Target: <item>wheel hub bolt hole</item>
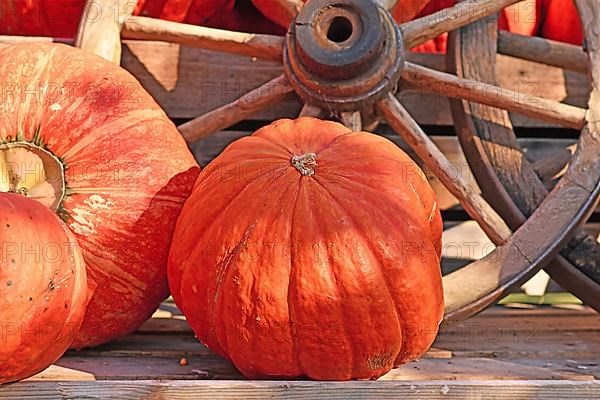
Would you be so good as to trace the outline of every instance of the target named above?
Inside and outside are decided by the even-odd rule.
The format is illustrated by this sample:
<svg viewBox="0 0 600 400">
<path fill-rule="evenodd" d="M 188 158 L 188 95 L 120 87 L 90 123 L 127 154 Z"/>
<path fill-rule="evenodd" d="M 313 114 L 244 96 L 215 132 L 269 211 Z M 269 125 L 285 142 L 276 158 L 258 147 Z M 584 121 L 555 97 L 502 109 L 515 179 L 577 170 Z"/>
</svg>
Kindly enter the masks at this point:
<svg viewBox="0 0 600 400">
<path fill-rule="evenodd" d="M 353 27 L 351 22 L 347 18 L 339 16 L 335 16 L 332 20 L 330 25 L 327 30 L 327 38 L 331 41 L 335 43 L 342 43 L 348 40 L 352 36 L 353 32 Z"/>
</svg>

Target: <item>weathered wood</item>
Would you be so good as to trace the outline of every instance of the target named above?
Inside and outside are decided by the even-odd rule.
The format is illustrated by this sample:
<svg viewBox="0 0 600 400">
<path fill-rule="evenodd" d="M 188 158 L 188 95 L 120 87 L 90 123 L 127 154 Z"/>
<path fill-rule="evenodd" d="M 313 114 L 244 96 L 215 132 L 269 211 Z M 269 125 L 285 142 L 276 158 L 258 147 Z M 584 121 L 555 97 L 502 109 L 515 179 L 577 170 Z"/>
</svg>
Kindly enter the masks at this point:
<svg viewBox="0 0 600 400">
<path fill-rule="evenodd" d="M 302 107 L 301 111 L 298 115 L 298 117 L 311 117 L 318 118 L 323 114 L 323 110 L 320 107 L 312 105 L 308 103 L 305 103 Z"/>
<path fill-rule="evenodd" d="M 4 47 L 4 46 L 13 44 L 36 43 L 49 43 L 56 42 L 60 43 L 73 44 L 73 40 L 60 40 L 50 37 L 40 37 L 20 36 L 0 35 L 0 47 Z"/>
<path fill-rule="evenodd" d="M 476 220 L 488 236 L 496 243 L 501 243 L 510 237 L 511 231 L 491 207 L 475 192 L 460 179 L 456 178 L 448 160 L 402 106 L 394 96 L 390 95 L 385 99 L 376 104 L 379 111 L 388 123 L 409 145 L 412 149 L 455 197 L 459 199 L 464 208 L 471 217 Z"/>
<path fill-rule="evenodd" d="M 553 153 L 542 159 L 536 160 L 532 160 L 529 158 L 532 167 L 536 174 L 548 189 L 551 189 L 556 183 L 559 178 L 562 177 L 573 154 L 574 147 L 572 151 L 566 147 L 561 149 L 558 149 Z"/>
<path fill-rule="evenodd" d="M 32 378 L 28 381 L 82 381 L 105 380 L 117 381 L 128 380 L 205 380 L 209 379 L 230 380 L 243 380 L 244 378 L 231 364 L 218 357 L 187 357 L 188 364 L 184 366 L 179 365 L 179 357 L 161 357 L 149 356 L 144 358 L 138 357 L 103 357 L 100 363 L 98 359 L 86 357 L 64 357 L 53 366 Z M 577 381 L 594 380 L 594 367 L 584 370 L 570 369 L 566 363 L 563 369 L 551 369 L 519 362 L 512 359 L 504 359 L 500 360 L 482 357 L 455 357 L 451 359 L 423 359 L 391 371 L 380 379 L 380 381 L 453 380 L 550 380 L 567 379 Z"/>
<path fill-rule="evenodd" d="M 543 182 L 538 178 L 533 167 L 525 157 L 511 128 L 510 120 L 505 112 L 469 102 L 453 102 L 453 111 L 457 127 L 457 132 L 472 169 L 481 185 L 484 196 L 492 201 L 508 224 L 514 229 L 525 221 L 525 215 L 531 215 L 538 207 L 548 192 Z M 459 76 L 489 82 L 494 82 L 495 45 L 499 42 L 496 39 L 497 28 L 494 21 L 485 21 L 464 28 L 458 33 L 450 36 L 448 52 L 451 70 L 455 69 Z M 593 265 L 597 265 L 598 255 L 580 245 L 589 242 L 582 233 L 576 233 L 574 238 L 563 253 L 566 258 L 559 257 L 546 268 L 552 277 L 587 303 L 600 307 L 600 297 L 596 294 L 598 289 L 596 284 L 577 268 L 591 270 Z M 583 166 L 591 162 L 591 158 L 580 166 L 587 169 L 587 173 L 580 171 L 578 175 L 593 180 L 599 167 L 591 165 Z M 582 187 L 587 187 L 591 192 L 593 184 L 587 181 Z M 570 255 L 578 247 L 577 258 Z M 496 76 L 500 77 L 503 71 L 499 71 Z M 589 142 L 588 134 L 584 141 Z M 590 152 L 587 157 L 592 157 Z"/>
<path fill-rule="evenodd" d="M 400 25 L 406 48 L 412 48 L 433 39 L 443 33 L 452 31 L 473 22 L 496 13 L 506 7 L 519 1 L 520 0 L 465 0 L 449 8 L 441 10 L 427 16 L 404 23 Z"/>
<path fill-rule="evenodd" d="M 245 381 L 230 363 L 206 350 L 190 354 L 186 350 L 189 343 L 197 342 L 189 329 L 182 335 L 179 319 L 161 322 L 162 328 L 153 335 L 135 334 L 125 340 L 130 351 L 126 354 L 118 353 L 119 344 L 107 345 L 103 353 L 70 352 L 51 367 L 26 381 L 1 387 L 0 399 L 25 398 L 187 398 L 300 398 L 319 398 L 323 397 L 356 398 L 372 397 L 435 398 L 439 396 L 446 398 L 480 398 L 487 393 L 496 399 L 499 393 L 508 398 L 544 398 L 547 390 L 547 398 L 596 397 L 596 385 L 600 376 L 600 335 L 600 316 L 588 309 L 564 310 L 554 308 L 516 309 L 494 307 L 469 320 L 456 325 L 443 327 L 436 341 L 436 346 L 427 353 L 426 357 L 389 372 L 377 382 L 309 382 Z M 179 318 L 178 312 L 171 303 L 164 303 L 160 309 Z M 159 354 L 162 345 L 172 346 L 173 352 Z M 180 366 L 180 359 L 185 356 L 187 362 Z M 116 352 L 107 351 L 113 345 Z"/>
<path fill-rule="evenodd" d="M 496 398 L 500 395 L 506 399 L 563 399 L 596 398 L 600 397 L 600 381 L 572 381 L 568 380 L 552 381 L 529 380 L 525 381 L 457 381 L 361 382 L 342 383 L 334 382 L 220 381 L 174 381 L 170 382 L 154 381 L 88 382 L 27 382 L 17 385 L 8 386 L 0 392 L 0 399 L 30 398 L 41 399 L 67 398 L 79 399 L 92 397 L 98 399 L 165 399 L 169 398 L 186 399 L 290 399 L 305 399 L 324 398 L 353 400 L 366 398 L 389 399 L 408 398 L 431 399 L 450 399 L 471 400 L 485 398 Z"/>
<path fill-rule="evenodd" d="M 86 51 L 93 53 L 117 64 L 121 62 L 121 40 L 120 33 L 122 24 L 132 13 L 135 7 L 135 2 L 128 0 L 87 0 L 85 7 L 79 26 L 75 42 L 75 46 L 81 48 Z"/>
<path fill-rule="evenodd" d="M 235 124 L 280 101 L 293 91 L 284 74 L 249 92 L 235 101 L 205 114 L 178 127 L 179 130 L 187 142 L 192 142 Z"/>
<path fill-rule="evenodd" d="M 357 132 L 362 131 L 362 119 L 360 111 L 355 111 L 353 112 L 341 112 L 340 119 L 341 123 L 353 131 Z"/>
<path fill-rule="evenodd" d="M 498 34 L 498 52 L 506 55 L 561 68 L 582 73 L 587 73 L 588 69 L 588 64 L 586 55 L 581 47 L 569 44 L 538 37 L 533 37 L 521 35 L 502 30 Z"/>
<path fill-rule="evenodd" d="M 374 2 L 378 4 L 384 8 L 388 10 L 392 10 L 395 7 L 399 0 L 374 0 Z"/>
<path fill-rule="evenodd" d="M 153 96 L 171 117 L 188 119 L 196 117 L 237 99 L 249 91 L 283 73 L 281 65 L 273 62 L 161 42 L 135 41 L 125 40 L 122 65 L 139 79 L 142 84 Z M 519 92 L 524 96 L 533 95 L 578 106 L 586 106 L 589 90 L 589 85 L 584 75 L 506 56 L 498 56 L 497 68 L 500 86 Z M 420 124 L 429 125 L 453 125 L 447 98 L 437 95 L 431 95 L 403 90 L 397 96 Z M 297 98 L 290 97 L 255 115 L 252 119 L 270 120 L 282 117 L 297 117 L 302 105 Z M 435 54 L 409 53 L 408 60 L 439 70 L 445 69 L 443 55 Z M 544 127 L 553 125 L 518 115 L 513 116 L 514 126 Z"/>
<path fill-rule="evenodd" d="M 450 173 L 447 160 L 401 105 L 394 96 L 391 95 L 377 103 L 377 108 L 386 120 L 407 142 L 426 164 L 430 167 L 449 190 L 458 198 L 465 209 L 478 223 L 494 243 L 502 244 L 485 257 L 443 277 L 445 305 L 444 321 L 451 322 L 469 317 L 487 306 L 514 287 L 523 283 L 539 270 L 551 257 L 557 254 L 565 240 L 569 239 L 596 199 L 580 188 L 572 185 L 558 185 L 530 220 L 509 239 L 510 230 L 490 206 L 476 193 L 471 190 L 459 179 L 454 179 Z M 566 203 L 560 200 L 561 196 L 573 200 Z M 544 235 L 539 238 L 540 232 L 545 229 Z"/>
<path fill-rule="evenodd" d="M 552 123 L 575 129 L 581 129 L 584 124 L 586 111 L 581 108 L 548 100 L 535 96 L 531 96 L 482 82 L 458 77 L 454 75 L 438 71 L 407 62 L 403 71 L 402 78 L 420 92 L 429 92 L 463 100 L 473 101 L 518 113 Z"/>
<path fill-rule="evenodd" d="M 123 25 L 122 34 L 123 38 L 171 42 L 193 47 L 266 59 L 280 61 L 281 63 L 284 37 L 262 34 L 252 34 L 205 27 L 146 17 L 136 17 L 127 20 Z"/>
<path fill-rule="evenodd" d="M 435 345 L 441 348 L 451 348 L 454 358 L 491 358 L 514 359 L 524 358 L 531 359 L 577 359 L 581 358 L 600 359 L 600 341 L 596 331 L 590 332 L 578 332 L 567 335 L 563 332 L 551 334 L 543 334 L 537 330 L 536 326 L 525 326 L 519 333 L 498 331 L 493 325 L 483 330 L 481 334 L 477 332 L 471 333 L 467 331 L 440 336 Z M 464 340 L 461 335 L 469 335 L 473 338 L 478 336 L 477 340 Z"/>
<path fill-rule="evenodd" d="M 522 309 L 499 306 L 493 306 L 467 320 L 458 322 L 452 325 L 444 325 L 440 331 L 441 335 L 458 332 L 469 332 L 462 339 L 466 341 L 484 340 L 485 331 L 492 329 L 498 332 L 504 332 L 516 335 L 520 332 L 535 327 L 537 334 L 548 332 L 575 332 L 569 335 L 575 335 L 581 331 L 595 332 L 600 330 L 600 315 L 591 308 L 583 306 L 575 306 L 578 308 L 536 307 Z M 136 334 L 140 337 L 144 335 L 152 335 L 158 337 L 166 335 L 172 336 L 193 335 L 190 327 L 182 316 L 159 310 L 155 313 L 153 317 L 142 325 Z M 176 310 L 176 314 L 181 314 L 180 310 Z M 75 351 L 74 356 L 81 355 Z"/>
<path fill-rule="evenodd" d="M 274 0 L 274 2 L 278 4 L 285 13 L 284 19 L 286 23 L 285 26 L 287 26 L 293 20 L 294 20 L 300 11 L 304 4 L 302 0 Z"/>
</svg>

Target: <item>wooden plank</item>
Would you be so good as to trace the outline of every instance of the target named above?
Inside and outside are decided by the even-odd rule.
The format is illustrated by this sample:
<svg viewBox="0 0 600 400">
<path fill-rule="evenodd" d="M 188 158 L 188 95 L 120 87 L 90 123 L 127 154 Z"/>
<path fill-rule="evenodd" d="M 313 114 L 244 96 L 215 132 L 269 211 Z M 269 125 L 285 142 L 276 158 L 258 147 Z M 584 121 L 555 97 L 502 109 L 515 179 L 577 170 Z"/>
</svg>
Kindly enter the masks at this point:
<svg viewBox="0 0 600 400">
<path fill-rule="evenodd" d="M 174 357 L 191 356 L 212 356 L 212 352 L 205 347 L 190 333 L 184 335 L 168 336 L 164 334 L 133 334 L 126 337 L 98 347 L 76 351 L 68 351 L 66 356 L 97 357 L 138 356 Z"/>
<path fill-rule="evenodd" d="M 180 332 L 172 334 L 166 332 L 156 333 L 136 333 L 102 346 L 78 351 L 72 350 L 66 353 L 66 357 L 124 357 L 143 356 L 166 357 L 176 358 L 181 357 L 206 357 L 210 358 L 214 356 L 212 352 L 204 346 L 195 338 L 190 330 L 187 334 L 179 334 Z M 438 359 L 451 357 L 451 351 L 447 349 L 442 349 L 432 348 L 422 357 L 427 358 Z"/>
<path fill-rule="evenodd" d="M 187 357 L 188 364 L 184 366 L 179 365 L 179 358 L 151 357 L 105 357 L 100 360 L 87 357 L 64 357 L 54 365 L 33 377 L 27 381 L 47 381 L 140 380 L 152 379 L 157 380 L 244 380 L 243 376 L 227 361 L 218 357 Z M 383 381 L 438 380 L 524 380 L 528 379 L 545 380 L 595 380 L 594 370 L 577 368 L 594 362 L 569 360 L 575 364 L 563 363 L 551 368 L 546 363 L 530 364 L 519 362 L 522 360 L 501 360 L 482 358 L 455 358 L 451 359 L 422 359 L 393 370 L 379 379 Z"/>
<path fill-rule="evenodd" d="M 563 332 L 548 332 L 540 331 L 536 325 L 527 325 L 516 333 L 512 331 L 502 331 L 494 325 L 488 325 L 479 330 L 468 330 L 451 332 L 438 336 L 434 344 L 437 348 L 451 350 L 454 357 L 514 358 L 566 358 L 570 359 L 583 358 L 593 358 L 600 359 L 600 336 L 597 331 Z"/>
<path fill-rule="evenodd" d="M 34 381 L 60 381 L 121 380 L 145 380 L 149 379 L 168 380 L 193 380 L 206 379 L 239 380 L 244 378 L 235 368 L 232 364 L 217 356 L 203 357 L 186 357 L 188 364 L 184 366 L 179 365 L 180 356 L 166 357 L 149 356 L 145 357 L 105 357 L 99 358 L 84 356 L 66 356 L 44 371 L 27 380 Z"/>
<path fill-rule="evenodd" d="M 561 399 L 600 398 L 600 381 L 577 381 L 567 380 L 551 381 L 529 380 L 521 381 L 517 380 L 499 381 L 492 380 L 470 381 L 459 380 L 453 381 L 411 381 L 349 382 L 255 381 L 149 381 L 43 382 L 26 382 L 7 386 L 0 391 L 0 399 L 52 399 L 56 398 L 69 399 L 93 398 L 98 399 L 167 399 L 171 398 L 184 399 L 294 399 L 298 400 L 320 398 L 353 400 L 358 399 L 393 399 L 408 398 L 431 399 L 473 399 L 492 398 L 501 400 L 506 399 Z"/>
<path fill-rule="evenodd" d="M 525 356 L 537 358 L 550 357 L 560 357 L 573 358 L 594 356 L 600 358 L 600 336 L 597 331 L 584 328 L 572 331 L 544 331 L 535 323 L 519 320 L 500 324 L 493 322 L 473 323 L 450 329 L 443 334 L 439 335 L 434 345 L 438 349 L 451 351 L 454 356 L 469 357 L 498 357 L 513 358 Z M 78 355 L 89 357 L 134 356 L 159 356 L 163 357 L 204 356 L 211 355 L 210 351 L 203 346 L 191 335 L 166 336 L 162 334 L 134 334 L 98 348 L 66 353 L 70 356 Z M 440 358 L 434 352 L 433 358 Z M 424 357 L 430 357 L 427 353 Z"/>
<path fill-rule="evenodd" d="M 442 327 L 441 333 L 487 326 L 492 324 L 502 331 L 517 331 L 521 329 L 526 329 L 528 325 L 534 324 L 542 331 L 558 332 L 563 331 L 600 331 L 600 314 L 588 307 L 573 304 L 570 308 L 545 307 L 521 308 L 517 309 L 503 306 L 493 306 L 468 320 L 463 321 L 447 326 Z M 160 310 L 154 313 L 154 317 L 142 325 L 136 334 L 143 335 L 162 335 L 167 334 L 171 335 L 188 334 L 193 332 L 178 309 L 172 304 L 162 304 Z M 164 311 L 167 306 L 170 311 Z"/>
<path fill-rule="evenodd" d="M 136 76 L 146 88 L 173 118 L 193 118 L 234 100 L 280 74 L 283 67 L 278 63 L 158 42 L 124 41 L 122 65 Z M 579 106 L 585 106 L 590 88 L 584 75 L 530 62 L 498 55 L 498 72 L 500 85 L 528 96 L 538 96 Z M 398 96 L 420 125 L 452 125 L 448 102 L 442 97 L 405 91 Z M 285 117 L 296 117 L 301 107 L 297 100 L 283 101 L 279 106 L 260 114 L 255 118 L 269 120 Z M 410 53 L 409 60 L 440 70 L 444 69 L 444 60 L 442 55 Z M 548 126 L 550 125 L 516 115 L 513 121 L 516 126 Z"/>
<path fill-rule="evenodd" d="M 515 313 L 484 312 L 470 319 L 456 323 L 452 325 L 443 327 L 441 331 L 441 335 L 466 332 L 471 332 L 484 335 L 486 330 L 491 330 L 513 334 L 517 334 L 524 331 L 547 332 L 578 332 L 582 331 L 595 332 L 600 331 L 600 314 L 593 312 L 583 315 L 579 313 L 573 314 L 554 315 L 548 307 L 544 307 L 542 315 L 528 314 L 529 310 L 521 310 Z M 492 310 L 501 309 L 511 310 L 503 307 L 493 307 Z"/>
<path fill-rule="evenodd" d="M 484 358 L 460 358 L 454 357 L 450 360 L 432 359 L 423 359 L 410 363 L 383 376 L 380 380 L 494 380 L 558 380 L 562 379 L 577 380 L 595 380 L 594 375 L 587 370 L 553 369 L 542 366 L 521 364 L 512 360 L 503 360 Z"/>
<path fill-rule="evenodd" d="M 330 397 L 343 399 L 364 398 L 438 398 L 478 398 L 487 397 L 512 399 L 525 398 L 597 398 L 600 394 L 600 336 L 600 316 L 588 308 L 558 309 L 547 307 L 522 310 L 494 307 L 464 322 L 442 329 L 434 348 L 423 358 L 391 371 L 377 382 L 309 382 L 245 381 L 230 363 L 204 349 L 189 332 L 182 332 L 182 317 L 172 303 L 164 303 L 157 314 L 164 316 L 154 325 L 158 332 L 143 329 L 137 334 L 98 349 L 69 353 L 50 368 L 23 382 L 1 387 L 0 399 L 25 398 L 150 398 L 272 398 L 293 399 Z M 185 355 L 188 365 L 180 365 L 179 359 Z"/>
<path fill-rule="evenodd" d="M 557 373 L 571 372 L 574 373 L 582 373 L 589 376 L 592 376 L 596 379 L 600 379 L 600 361 L 597 359 L 584 358 L 570 359 L 535 359 L 524 358 L 520 359 L 513 359 L 510 361 L 523 365 L 535 366 Z"/>
<path fill-rule="evenodd" d="M 447 358 L 451 356 L 478 357 L 497 357 L 514 358 L 524 356 L 538 358 L 572 358 L 597 356 L 600 360 L 600 315 L 583 306 L 578 310 L 558 309 L 550 307 L 515 310 L 503 307 L 493 307 L 470 319 L 447 327 L 443 326 L 434 347 L 423 357 L 433 359 Z M 97 348 L 68 353 L 68 357 L 113 357 L 148 356 L 176 358 L 184 356 L 211 357 L 212 353 L 199 343 L 180 316 L 175 315 L 174 319 L 164 318 L 146 323 L 138 333 Z"/>
</svg>

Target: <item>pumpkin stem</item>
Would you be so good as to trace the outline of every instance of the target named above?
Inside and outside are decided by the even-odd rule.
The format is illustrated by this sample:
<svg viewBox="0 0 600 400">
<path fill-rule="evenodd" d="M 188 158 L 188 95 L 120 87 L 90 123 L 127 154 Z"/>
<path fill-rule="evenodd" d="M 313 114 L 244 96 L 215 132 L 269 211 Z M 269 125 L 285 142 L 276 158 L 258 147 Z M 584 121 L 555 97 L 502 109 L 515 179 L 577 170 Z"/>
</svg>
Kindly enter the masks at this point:
<svg viewBox="0 0 600 400">
<path fill-rule="evenodd" d="M 6 192 L 15 193 L 27 197 L 35 198 L 39 202 L 54 211 L 58 211 L 65 197 L 66 189 L 64 174 L 64 167 L 61 161 L 51 153 L 35 143 L 24 141 L 0 143 L 0 192 Z"/>
<path fill-rule="evenodd" d="M 292 157 L 291 162 L 292 166 L 296 168 L 303 176 L 311 176 L 315 174 L 315 169 L 318 165 L 316 159 L 316 153 L 307 153 L 300 156 L 296 155 Z"/>
</svg>

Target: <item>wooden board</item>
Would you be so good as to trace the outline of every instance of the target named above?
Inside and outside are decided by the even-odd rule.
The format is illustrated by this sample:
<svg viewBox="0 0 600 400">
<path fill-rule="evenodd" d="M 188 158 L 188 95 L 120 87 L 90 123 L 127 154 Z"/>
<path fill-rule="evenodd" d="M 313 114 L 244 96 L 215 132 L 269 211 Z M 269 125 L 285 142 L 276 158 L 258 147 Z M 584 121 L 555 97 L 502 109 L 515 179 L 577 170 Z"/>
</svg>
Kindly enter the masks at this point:
<svg viewBox="0 0 600 400">
<path fill-rule="evenodd" d="M 168 398 L 235 399 L 243 398 L 306 399 L 329 397 L 343 399 L 382 398 L 423 398 L 476 399 L 490 397 L 504 399 L 539 398 L 543 399 L 600 398 L 600 315 L 588 308 L 577 306 L 566 309 L 551 307 L 539 307 L 531 309 L 517 309 L 494 307 L 467 321 L 443 328 L 433 348 L 421 359 L 394 370 L 375 382 L 246 381 L 230 363 L 214 355 L 195 340 L 193 334 L 178 310 L 172 303 L 164 303 L 159 311 L 136 334 L 97 349 L 68 353 L 54 365 L 28 380 L 0 388 L 0 399 L 49 398 L 164 399 Z M 185 356 L 189 362 L 182 367 L 178 361 Z"/>
<path fill-rule="evenodd" d="M 461 380 L 453 381 L 365 382 L 338 383 L 286 382 L 207 381 L 199 383 L 195 381 L 154 381 L 97 382 L 58 382 L 50 384 L 37 382 L 29 382 L 0 392 L 0 399 L 124 399 L 211 399 L 289 399 L 302 400 L 327 398 L 344 400 L 373 399 L 453 399 L 468 400 L 493 398 L 498 400 L 529 399 L 596 399 L 600 397 L 600 381 L 572 381 L 568 380 L 548 381 L 533 380 L 521 381 L 498 381 L 494 380 L 468 381 Z"/>
<path fill-rule="evenodd" d="M 166 110 L 171 117 L 187 119 L 195 117 L 229 102 L 281 74 L 283 68 L 277 63 L 160 42 L 125 41 L 122 65 L 136 76 L 142 84 Z M 589 91 L 586 75 L 500 55 L 498 61 L 499 85 L 520 92 L 525 97 L 534 95 L 581 106 L 586 104 Z M 452 125 L 448 101 L 443 97 L 405 91 L 398 96 L 418 122 L 425 125 Z M 282 102 L 278 107 L 258 115 L 254 119 L 270 120 L 285 117 L 296 117 L 300 109 L 300 103 L 296 100 Z M 409 60 L 438 69 L 444 69 L 443 55 L 413 53 L 408 56 Z M 515 115 L 514 126 L 548 126 L 548 124 Z"/>
</svg>

